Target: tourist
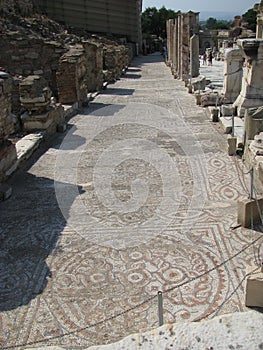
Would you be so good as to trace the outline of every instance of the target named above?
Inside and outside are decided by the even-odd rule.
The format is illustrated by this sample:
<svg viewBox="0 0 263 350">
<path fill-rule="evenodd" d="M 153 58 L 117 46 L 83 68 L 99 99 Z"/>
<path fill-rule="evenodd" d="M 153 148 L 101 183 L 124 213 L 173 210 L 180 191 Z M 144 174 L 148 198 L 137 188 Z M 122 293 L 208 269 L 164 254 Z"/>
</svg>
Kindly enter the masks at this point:
<svg viewBox="0 0 263 350">
<path fill-rule="evenodd" d="M 213 55 L 211 50 L 208 55 L 208 65 L 211 66 L 212 66 L 212 63 Z"/>
<path fill-rule="evenodd" d="M 207 58 L 206 51 L 203 55 L 203 65 L 206 65 L 207 63 Z"/>
</svg>

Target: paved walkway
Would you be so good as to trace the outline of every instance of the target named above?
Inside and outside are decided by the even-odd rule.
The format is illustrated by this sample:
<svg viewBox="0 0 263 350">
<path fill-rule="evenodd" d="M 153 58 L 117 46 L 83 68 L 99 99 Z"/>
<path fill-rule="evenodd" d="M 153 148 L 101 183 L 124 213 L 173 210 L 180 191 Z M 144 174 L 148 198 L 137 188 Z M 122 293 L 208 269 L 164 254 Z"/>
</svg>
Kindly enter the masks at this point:
<svg viewBox="0 0 263 350">
<path fill-rule="evenodd" d="M 1 241 L 0 265 L 0 341 L 3 348 L 24 348 L 18 344 L 29 343 L 28 347 L 59 345 L 74 349 L 115 341 L 126 335 L 158 326 L 157 303 L 157 290 L 164 291 L 164 322 L 192 321 L 221 314 L 245 310 L 243 287 L 236 289 L 244 277 L 246 265 L 255 263 L 259 242 L 232 259 L 227 260 L 260 236 L 258 232 L 241 228 L 231 229 L 236 221 L 236 200 L 246 194 L 238 178 L 233 158 L 226 156 L 226 137 L 208 120 L 205 109 L 196 106 L 194 96 L 189 94 L 181 81 L 175 80 L 158 54 L 136 58 L 123 78 L 96 97 L 88 109 L 70 120 L 70 127 L 65 138 L 57 139 L 45 149 L 39 150 L 25 168 L 20 170 L 13 179 L 13 195 L 8 201 L 0 203 Z M 54 337 L 52 341 L 37 341 Z"/>
</svg>

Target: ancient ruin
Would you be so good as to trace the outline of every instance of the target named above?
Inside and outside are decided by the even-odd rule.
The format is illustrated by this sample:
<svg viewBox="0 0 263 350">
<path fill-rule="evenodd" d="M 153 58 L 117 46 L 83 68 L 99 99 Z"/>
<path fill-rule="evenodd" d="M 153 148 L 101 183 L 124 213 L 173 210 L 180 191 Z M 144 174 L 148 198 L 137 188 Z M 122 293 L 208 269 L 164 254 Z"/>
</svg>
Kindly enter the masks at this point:
<svg viewBox="0 0 263 350">
<path fill-rule="evenodd" d="M 6 178 L 9 169 L 16 160 L 16 153 L 15 144 L 8 140 L 9 136 L 15 132 L 34 132 L 40 130 L 44 130 L 49 134 L 65 129 L 65 118 L 70 105 L 78 108 L 89 101 L 90 93 L 98 91 L 107 83 L 116 81 L 127 67 L 139 46 L 138 27 L 130 36 L 124 31 L 121 40 L 111 34 L 109 38 L 90 33 L 83 28 L 72 28 L 71 32 L 65 27 L 39 13 L 39 6 L 35 6 L 31 0 L 19 1 L 1 1 L 0 11 L 3 15 L 0 20 L 2 30 L 0 38 L 1 51 L 0 60 L 0 66 L 4 70 L 1 74 L 1 94 L 2 111 L 0 128 L 1 152 L 0 182 Z M 134 0 L 131 15 L 138 20 L 138 12 L 142 6 L 140 2 Z M 137 45 L 128 41 L 137 39 Z M 44 12 L 43 3 L 40 7 Z"/>
<path fill-rule="evenodd" d="M 171 67 L 173 75 L 181 79 L 187 79 L 191 76 L 193 78 L 199 75 L 199 46 L 198 33 L 199 13 L 190 12 L 186 13 L 178 13 L 176 18 L 172 19 L 167 22 L 167 36 L 168 58 L 168 63 Z M 189 63 L 189 58 L 190 60 L 190 66 Z"/>
<path fill-rule="evenodd" d="M 263 42 L 262 35 L 263 1 L 255 6 L 258 18 L 257 39 L 246 31 L 240 16 L 235 17 L 232 29 L 199 33 L 199 14 L 194 12 L 179 13 L 167 23 L 167 56 L 158 51 L 161 38 L 156 38 L 156 53 L 141 55 L 140 15 L 142 0 L 55 1 L 1 0 L 0 5 L 0 191 L 0 343 L 3 349 L 39 347 L 97 349 L 133 333 L 127 340 L 104 347 L 108 349 L 152 348 L 160 350 L 183 346 L 190 349 L 225 348 L 262 348 L 262 316 L 255 311 L 248 312 L 247 306 L 262 307 L 263 267 L 259 248 L 262 244 L 263 174 L 263 103 L 262 94 Z M 214 53 L 213 63 L 204 71 L 200 58 L 205 51 Z M 213 72 L 209 78 L 203 73 L 219 68 Z M 244 284 L 248 272 L 246 298 Z M 245 271 L 245 266 L 254 267 L 250 272 Z M 151 330 L 164 323 L 161 329 Z"/>
</svg>

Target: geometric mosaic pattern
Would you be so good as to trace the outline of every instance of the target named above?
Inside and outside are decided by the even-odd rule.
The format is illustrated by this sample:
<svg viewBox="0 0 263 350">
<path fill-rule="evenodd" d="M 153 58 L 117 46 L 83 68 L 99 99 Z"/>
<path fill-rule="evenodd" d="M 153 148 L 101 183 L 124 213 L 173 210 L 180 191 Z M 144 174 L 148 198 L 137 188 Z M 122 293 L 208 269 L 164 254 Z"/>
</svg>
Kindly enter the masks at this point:
<svg viewBox="0 0 263 350">
<path fill-rule="evenodd" d="M 208 120 L 205 109 L 196 106 L 193 95 L 188 94 L 181 81 L 174 80 L 160 55 L 149 55 L 135 60 L 124 77 L 99 95 L 85 112 L 70 119 L 72 137 L 65 148 L 61 149 L 64 135 L 36 153 L 30 161 L 13 177 L 13 195 L 8 201 L 0 203 L 0 343 L 3 349 L 24 348 L 21 344 L 28 344 L 27 348 L 39 346 L 58 345 L 76 349 L 115 341 L 126 335 L 158 326 L 157 303 L 156 295 L 159 290 L 164 292 L 164 322 L 192 321 L 225 313 L 245 311 L 243 285 L 237 288 L 244 278 L 246 266 L 258 263 L 258 249 L 262 243 L 260 226 L 251 230 L 236 227 L 236 201 L 247 195 L 238 178 L 235 162 L 226 153 L 226 137 L 219 128 Z M 103 158 L 104 153 L 113 149 L 116 145 L 133 156 L 119 159 Z M 84 140 L 92 126 L 99 126 L 96 134 L 83 149 Z M 167 123 L 169 113 L 183 121 L 184 128 L 176 118 L 165 133 L 161 129 Z M 122 210 L 116 205 L 113 209 L 106 205 L 114 193 L 112 202 L 130 206 L 131 210 Z M 197 148 L 202 149 L 202 162 L 192 162 Z M 105 174 L 110 168 L 112 181 L 109 190 L 105 184 Z M 153 120 L 148 125 L 144 118 L 152 118 L 157 110 L 159 130 Z M 70 159 L 70 167 L 66 163 L 57 169 L 57 158 Z M 181 145 L 191 138 L 196 141 L 186 150 Z M 102 132 L 99 128 L 105 119 L 112 121 Z M 233 259 L 229 259 L 257 239 L 259 240 Z M 58 204 L 58 190 L 62 193 L 61 198 L 71 202 Z M 122 240 L 118 246 L 113 236 L 114 232 L 121 232 L 117 237 Z M 138 153 L 132 146 L 145 140 Z M 133 143 L 124 148 L 128 134 Z M 166 210 L 159 210 L 166 199 L 168 205 Z M 88 227 L 87 237 L 78 231 Z M 79 225 L 72 225 L 73 215 Z M 130 115 L 136 119 L 136 124 L 129 120 Z M 163 156 L 155 158 L 161 148 Z M 74 174 L 77 186 L 71 183 Z M 133 203 L 135 197 L 142 205 Z M 83 214 L 80 210 L 81 206 L 87 211 Z M 57 170 L 62 177 L 56 179 Z M 75 157 L 79 157 L 75 168 Z"/>
</svg>

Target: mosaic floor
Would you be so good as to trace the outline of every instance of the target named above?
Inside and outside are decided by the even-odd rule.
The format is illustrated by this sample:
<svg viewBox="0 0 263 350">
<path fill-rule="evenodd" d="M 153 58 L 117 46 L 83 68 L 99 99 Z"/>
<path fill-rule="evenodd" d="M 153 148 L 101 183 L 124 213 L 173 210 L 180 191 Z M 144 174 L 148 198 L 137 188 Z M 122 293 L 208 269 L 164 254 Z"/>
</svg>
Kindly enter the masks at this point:
<svg viewBox="0 0 263 350">
<path fill-rule="evenodd" d="M 174 79 L 159 54 L 136 59 L 123 78 L 97 96 L 88 109 L 70 120 L 67 133 L 37 152 L 24 168 L 19 170 L 13 180 L 13 195 L 8 201 L 0 203 L 0 267 L 0 349 L 21 349 L 39 346 L 60 345 L 68 349 L 77 349 L 115 341 L 128 334 L 158 326 L 158 312 L 157 291 L 163 291 L 165 322 L 211 318 L 219 314 L 244 311 L 244 279 L 246 266 L 258 262 L 258 249 L 262 243 L 260 226 L 250 230 L 236 227 L 237 199 L 247 196 L 245 184 L 248 180 L 244 174 L 242 161 L 227 156 L 226 137 L 217 125 L 210 122 L 205 109 L 196 106 L 193 95 L 188 94 L 182 82 Z"/>
</svg>

